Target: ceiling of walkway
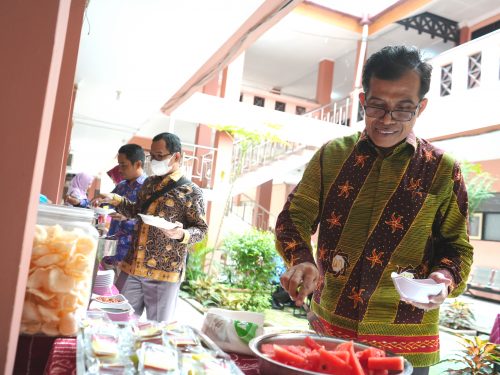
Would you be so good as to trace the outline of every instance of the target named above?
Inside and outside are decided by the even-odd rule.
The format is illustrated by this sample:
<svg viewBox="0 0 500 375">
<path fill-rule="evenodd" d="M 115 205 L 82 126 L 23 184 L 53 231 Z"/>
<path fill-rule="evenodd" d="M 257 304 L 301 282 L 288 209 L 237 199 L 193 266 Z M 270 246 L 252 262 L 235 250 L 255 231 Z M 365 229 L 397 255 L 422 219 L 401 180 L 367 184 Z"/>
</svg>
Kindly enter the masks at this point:
<svg viewBox="0 0 500 375">
<path fill-rule="evenodd" d="M 85 15 L 81 37 L 76 77 L 78 88 L 74 113 L 74 126 L 71 143 L 72 152 L 81 154 L 81 162 L 73 167 L 80 170 L 86 168 L 95 174 L 102 166 L 103 160 L 111 162 L 117 148 L 137 133 L 148 135 L 165 129 L 168 119 L 158 111 L 265 1 L 261 0 L 140 0 L 90 0 Z M 335 60 L 335 70 L 333 98 L 345 97 L 352 88 L 357 44 L 360 36 L 353 32 L 292 12 L 265 33 L 246 50 L 242 85 L 267 91 L 278 87 L 282 93 L 314 101 L 318 63 L 323 59 Z M 428 11 L 465 24 L 473 24 L 500 11 L 497 0 L 433 0 L 413 13 Z M 430 57 L 454 46 L 411 29 L 406 32 L 402 26 L 392 24 L 369 38 L 369 54 L 385 45 L 393 43 L 407 43 L 423 48 Z M 351 0 L 350 3 L 361 3 L 365 0 Z M 98 160 L 100 164 L 88 166 Z"/>
</svg>

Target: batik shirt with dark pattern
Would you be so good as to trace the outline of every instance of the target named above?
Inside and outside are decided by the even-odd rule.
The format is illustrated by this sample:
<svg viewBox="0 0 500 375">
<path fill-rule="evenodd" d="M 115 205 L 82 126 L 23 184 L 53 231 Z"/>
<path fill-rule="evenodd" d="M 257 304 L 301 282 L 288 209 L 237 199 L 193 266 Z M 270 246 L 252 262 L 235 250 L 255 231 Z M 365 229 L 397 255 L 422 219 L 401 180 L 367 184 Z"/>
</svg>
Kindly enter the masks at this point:
<svg viewBox="0 0 500 375">
<path fill-rule="evenodd" d="M 137 219 L 130 219 L 126 220 L 112 220 L 109 228 L 108 237 L 113 236 L 117 238 L 117 248 L 116 255 L 108 257 L 105 260 L 109 263 L 114 263 L 123 259 L 126 255 L 131 247 Z M 111 192 L 127 198 L 130 202 L 136 202 L 138 193 L 147 176 L 144 174 L 132 181 L 122 180 Z"/>
<path fill-rule="evenodd" d="M 306 261 L 316 263 L 320 273 L 320 278 L 313 296 L 313 310 L 332 327 L 332 334 L 368 342 L 403 354 L 419 367 L 437 362 L 439 345 L 438 328 L 439 309 L 426 312 L 401 301 L 391 279 L 391 272 L 410 272 L 417 278 L 426 278 L 434 269 L 448 269 L 453 276 L 456 286 L 450 297 L 456 296 L 464 290 L 472 261 L 472 247 L 469 243 L 467 229 L 468 203 L 466 190 L 459 166 L 450 156 L 412 133 L 387 156 L 383 156 L 364 133 L 333 140 L 324 146 L 323 155 L 318 151 L 308 165 L 301 181 L 289 196 L 276 224 L 277 248 L 289 267 Z M 313 254 L 310 236 L 319 227 L 317 252 Z"/>
<path fill-rule="evenodd" d="M 162 189 L 172 180 L 177 181 L 183 176 L 179 170 L 164 177 L 154 176 L 147 178 L 138 193 L 137 202 L 133 203 L 126 198 L 116 207 L 117 211 L 128 217 L 134 217 L 139 213 L 158 216 L 162 217 L 169 221 L 182 223 L 185 231 L 183 241 L 167 238 L 159 228 L 145 224 L 140 219 L 136 225 L 133 250 L 128 252 L 120 266 L 122 271 L 133 275 L 161 281 L 178 282 L 184 269 L 188 246 L 200 241 L 205 237 L 208 228 L 205 219 L 205 204 L 202 191 L 197 185 L 191 182 L 174 188 L 152 202 L 144 213 L 140 211 L 141 206 L 153 193 Z"/>
</svg>

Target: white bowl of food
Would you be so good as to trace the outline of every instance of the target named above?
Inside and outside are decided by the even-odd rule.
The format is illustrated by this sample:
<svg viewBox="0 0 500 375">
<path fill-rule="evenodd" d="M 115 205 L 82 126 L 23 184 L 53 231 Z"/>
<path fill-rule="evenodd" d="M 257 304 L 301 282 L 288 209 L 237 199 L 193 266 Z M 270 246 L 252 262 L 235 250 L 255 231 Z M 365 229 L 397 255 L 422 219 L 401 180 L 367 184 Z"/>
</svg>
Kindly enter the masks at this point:
<svg viewBox="0 0 500 375">
<path fill-rule="evenodd" d="M 422 303 L 429 303 L 429 297 L 440 294 L 445 289 L 445 284 L 441 283 L 437 283 L 432 279 L 413 279 L 407 275 L 399 274 L 392 272 L 391 277 L 396 289 L 400 295 L 402 299 Z"/>
</svg>

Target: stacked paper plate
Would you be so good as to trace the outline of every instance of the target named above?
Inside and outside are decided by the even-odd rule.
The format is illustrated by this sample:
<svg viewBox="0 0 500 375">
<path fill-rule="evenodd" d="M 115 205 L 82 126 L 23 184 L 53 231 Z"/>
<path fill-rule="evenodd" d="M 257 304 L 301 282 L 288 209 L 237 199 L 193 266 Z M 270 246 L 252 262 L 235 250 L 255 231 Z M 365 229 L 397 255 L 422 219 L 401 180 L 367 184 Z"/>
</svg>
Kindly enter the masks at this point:
<svg viewBox="0 0 500 375">
<path fill-rule="evenodd" d="M 98 270 L 95 280 L 93 290 L 92 292 L 99 295 L 109 295 L 113 294 L 112 288 L 115 275 L 114 270 Z"/>
</svg>

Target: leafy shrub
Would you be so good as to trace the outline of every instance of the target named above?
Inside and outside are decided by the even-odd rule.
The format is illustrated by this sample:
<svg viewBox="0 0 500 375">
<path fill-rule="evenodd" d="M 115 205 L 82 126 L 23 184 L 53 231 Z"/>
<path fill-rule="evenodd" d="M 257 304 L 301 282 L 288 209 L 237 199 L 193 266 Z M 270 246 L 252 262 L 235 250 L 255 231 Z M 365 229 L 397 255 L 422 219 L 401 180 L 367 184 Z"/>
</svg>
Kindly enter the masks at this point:
<svg viewBox="0 0 500 375">
<path fill-rule="evenodd" d="M 223 247 L 226 252 L 228 260 L 228 265 L 224 268 L 224 273 L 229 284 L 235 287 L 245 290 L 239 298 L 237 305 L 239 309 L 250 311 L 261 311 L 271 306 L 271 295 L 273 288 L 272 283 L 276 276 L 279 257 L 275 248 L 274 235 L 270 232 L 253 229 L 241 234 L 234 234 L 226 238 L 223 243 Z"/>
<path fill-rule="evenodd" d="M 271 306 L 271 294 L 273 290 L 273 281 L 275 284 L 283 265 L 281 259 L 275 250 L 274 235 L 269 232 L 253 229 L 243 234 L 235 234 L 226 238 L 223 243 L 223 247 L 228 263 L 222 271 L 222 277 L 225 281 L 224 283 L 218 282 L 214 276 L 206 274 L 203 267 L 206 255 L 214 250 L 202 247 L 190 255 L 186 269 L 186 281 L 182 286 L 182 290 L 206 307 L 219 307 L 233 310 L 262 311 Z"/>
<path fill-rule="evenodd" d="M 185 274 L 187 282 L 197 280 L 202 277 L 206 276 L 204 268 L 205 260 L 206 256 L 212 252 L 213 252 L 213 248 L 204 247 L 194 248 L 194 251 L 189 254 L 186 267 L 186 272 Z"/>
<path fill-rule="evenodd" d="M 440 319 L 439 323 L 444 326 L 453 329 L 470 329 L 474 327 L 475 317 L 471 309 L 469 303 L 457 300 L 454 301 L 443 306 L 440 312 Z"/>
<path fill-rule="evenodd" d="M 451 363 L 460 365 L 460 369 L 449 368 L 446 373 L 451 374 L 459 374 L 463 375 L 468 374 L 474 375 L 487 374 L 495 374 L 497 373 L 494 367 L 500 360 L 500 350 L 498 345 L 481 339 L 477 336 L 470 338 L 462 336 L 462 340 L 461 344 L 463 348 L 460 353 L 456 354 L 451 358 L 443 360 L 439 363 Z"/>
<path fill-rule="evenodd" d="M 228 281 L 233 285 L 240 288 L 262 290 L 271 290 L 271 281 L 275 275 L 277 266 L 276 259 L 278 255 L 275 248 L 273 233 L 253 229 L 243 234 L 235 234 L 228 237 L 224 240 L 223 245 L 229 260 L 229 265 L 226 266 L 225 273 Z"/>
</svg>

